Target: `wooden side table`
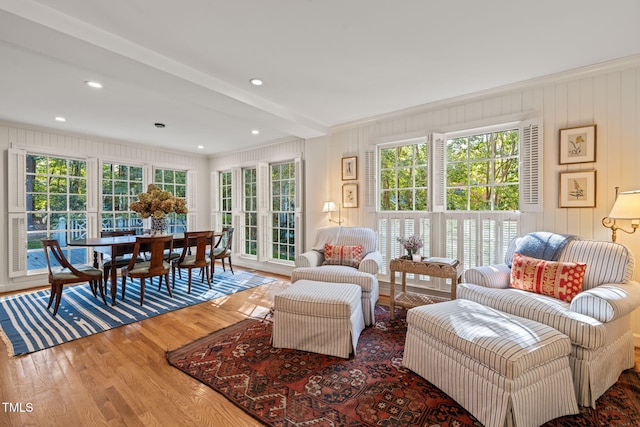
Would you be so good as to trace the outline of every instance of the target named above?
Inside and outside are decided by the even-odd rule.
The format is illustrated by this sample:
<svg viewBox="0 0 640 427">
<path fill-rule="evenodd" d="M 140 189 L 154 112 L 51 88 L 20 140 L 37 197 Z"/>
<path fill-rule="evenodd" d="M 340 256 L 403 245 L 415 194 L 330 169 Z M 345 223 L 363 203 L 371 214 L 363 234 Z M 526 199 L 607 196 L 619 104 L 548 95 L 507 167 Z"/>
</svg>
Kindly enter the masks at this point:
<svg viewBox="0 0 640 427">
<path fill-rule="evenodd" d="M 423 258 L 422 261 L 414 261 L 410 259 L 402 258 L 398 258 L 391 260 L 390 265 L 391 281 L 390 286 L 390 319 L 394 321 L 395 315 L 394 310 L 396 305 L 405 308 L 411 308 L 421 305 L 430 304 L 439 301 L 439 298 L 413 292 L 406 291 L 406 274 L 410 273 L 435 277 L 451 279 L 451 300 L 456 299 L 456 285 L 461 282 L 463 270 L 463 266 L 457 259 L 437 258 L 431 258 Z M 396 272 L 402 272 L 402 288 L 399 294 L 395 296 L 395 276 Z"/>
</svg>

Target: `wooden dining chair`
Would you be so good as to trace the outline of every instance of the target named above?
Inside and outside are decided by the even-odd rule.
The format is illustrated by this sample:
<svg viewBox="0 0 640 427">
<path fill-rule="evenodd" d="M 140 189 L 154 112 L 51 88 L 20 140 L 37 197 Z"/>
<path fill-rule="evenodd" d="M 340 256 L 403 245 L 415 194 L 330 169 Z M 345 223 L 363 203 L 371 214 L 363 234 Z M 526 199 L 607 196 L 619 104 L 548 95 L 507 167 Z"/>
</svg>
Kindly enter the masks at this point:
<svg viewBox="0 0 640 427">
<path fill-rule="evenodd" d="M 173 297 L 169 283 L 169 273 L 171 269 L 171 264 L 164 258 L 164 252 L 167 248 L 171 251 L 173 248 L 173 235 L 167 235 L 165 236 L 137 236 L 134 246 L 133 253 L 128 265 L 121 269 L 122 285 L 122 298 L 124 301 L 126 289 L 126 281 L 127 277 L 136 278 L 140 279 L 140 305 L 142 305 L 144 300 L 145 282 L 146 278 L 151 278 L 156 276 L 160 276 L 160 287 L 164 278 L 169 297 Z M 149 252 L 149 261 L 137 262 L 137 259 L 142 252 Z"/>
<path fill-rule="evenodd" d="M 172 287 L 175 287 L 175 277 L 176 269 L 188 269 L 188 293 L 190 293 L 192 281 L 192 273 L 193 269 L 204 269 L 203 280 L 205 276 L 210 289 L 211 288 L 210 271 L 211 259 L 206 253 L 207 246 L 209 245 L 213 236 L 213 231 L 201 231 L 199 232 L 184 232 L 185 242 L 179 258 L 172 262 Z M 195 247 L 195 254 L 192 252 Z"/>
<path fill-rule="evenodd" d="M 94 297 L 97 297 L 97 292 L 99 292 L 106 306 L 107 303 L 105 296 L 105 286 L 102 279 L 102 271 L 91 266 L 87 265 L 73 265 L 69 262 L 56 239 L 43 239 L 42 244 L 48 269 L 48 280 L 51 286 L 51 293 L 47 307 L 48 310 L 55 300 L 53 316 L 56 316 L 61 301 L 63 285 L 88 282 Z M 54 265 L 51 256 L 52 255 L 58 265 Z"/>
<path fill-rule="evenodd" d="M 230 268 L 232 273 L 234 274 L 231 258 L 232 250 L 232 240 L 234 231 L 234 227 L 224 227 L 221 236 L 213 248 L 210 254 L 213 263 L 217 259 L 221 260 L 223 271 L 226 271 L 225 264 L 225 259 L 228 259 Z M 211 274 L 212 279 L 213 277 L 214 267 L 212 263 Z"/>
<path fill-rule="evenodd" d="M 105 285 L 108 280 L 110 272 L 112 268 L 119 268 L 128 265 L 131 258 L 131 253 L 123 247 L 117 247 L 116 249 L 115 258 L 107 260 L 102 263 L 103 267 L 103 274 Z M 132 236 L 136 234 L 135 230 L 116 230 L 112 231 L 101 231 L 101 237 L 111 237 Z M 141 262 L 145 260 L 142 254 L 138 257 L 138 261 Z"/>
</svg>

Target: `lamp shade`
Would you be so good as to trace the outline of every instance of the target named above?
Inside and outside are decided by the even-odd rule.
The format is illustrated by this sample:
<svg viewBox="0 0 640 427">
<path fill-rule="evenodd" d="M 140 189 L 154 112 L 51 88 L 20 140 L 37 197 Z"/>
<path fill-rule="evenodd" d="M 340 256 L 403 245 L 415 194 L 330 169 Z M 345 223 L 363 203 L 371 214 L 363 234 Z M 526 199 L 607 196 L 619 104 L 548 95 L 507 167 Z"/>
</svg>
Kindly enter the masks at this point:
<svg viewBox="0 0 640 427">
<path fill-rule="evenodd" d="M 323 206 L 322 211 L 323 213 L 332 212 L 337 212 L 338 210 L 336 203 L 332 201 L 326 201 Z"/>
<path fill-rule="evenodd" d="M 613 219 L 620 219 L 631 220 L 640 219 L 640 190 L 633 190 L 635 191 L 619 192 L 617 197 L 609 215 L 608 218 Z"/>
</svg>

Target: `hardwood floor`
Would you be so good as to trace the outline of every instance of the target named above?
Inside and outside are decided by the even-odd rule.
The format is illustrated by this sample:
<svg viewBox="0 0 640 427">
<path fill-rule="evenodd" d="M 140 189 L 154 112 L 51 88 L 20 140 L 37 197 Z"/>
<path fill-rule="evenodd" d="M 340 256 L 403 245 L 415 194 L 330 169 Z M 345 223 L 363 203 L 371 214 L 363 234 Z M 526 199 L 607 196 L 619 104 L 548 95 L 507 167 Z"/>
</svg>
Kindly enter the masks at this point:
<svg viewBox="0 0 640 427">
<path fill-rule="evenodd" d="M 263 318 L 269 311 L 273 294 L 289 285 L 289 277 L 260 274 L 278 278 L 275 282 L 229 296 L 114 329 L 20 357 L 8 357 L 6 344 L 0 341 L 0 426 L 177 426 L 260 426 L 261 424 L 211 389 L 172 367 L 166 362 L 165 351 L 177 348 L 211 332 L 228 326 L 248 317 Z"/>
<path fill-rule="evenodd" d="M 223 298 L 183 309 L 20 357 L 8 357 L 5 343 L 0 341 L 0 426 L 8 426 L 257 426 L 263 425 L 214 391 L 169 365 L 165 357 L 165 351 L 177 348 L 211 332 L 233 324 L 247 317 L 263 318 L 269 311 L 273 294 L 289 285 L 288 277 L 258 273 L 279 279 L 274 282 Z M 640 350 L 636 348 L 636 367 L 640 367 Z M 388 304 L 388 298 L 381 297 L 380 303 Z"/>
</svg>

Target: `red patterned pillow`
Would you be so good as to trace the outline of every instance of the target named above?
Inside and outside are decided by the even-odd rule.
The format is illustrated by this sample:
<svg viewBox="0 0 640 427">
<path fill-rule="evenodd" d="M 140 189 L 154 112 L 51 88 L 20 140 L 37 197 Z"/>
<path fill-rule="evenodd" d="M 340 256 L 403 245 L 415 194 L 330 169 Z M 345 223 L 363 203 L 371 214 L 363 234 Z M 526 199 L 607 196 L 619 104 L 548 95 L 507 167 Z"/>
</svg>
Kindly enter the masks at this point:
<svg viewBox="0 0 640 427">
<path fill-rule="evenodd" d="M 342 246 L 327 244 L 325 244 L 324 251 L 324 265 L 343 265 L 358 268 L 363 256 L 363 248 L 361 245 L 355 246 Z"/>
<path fill-rule="evenodd" d="M 564 301 L 569 302 L 582 290 L 583 279 L 586 269 L 586 264 L 580 263 L 547 261 L 524 256 L 516 252 L 513 257 L 513 263 L 511 268 L 510 287 L 541 294 L 553 297 Z"/>
</svg>

